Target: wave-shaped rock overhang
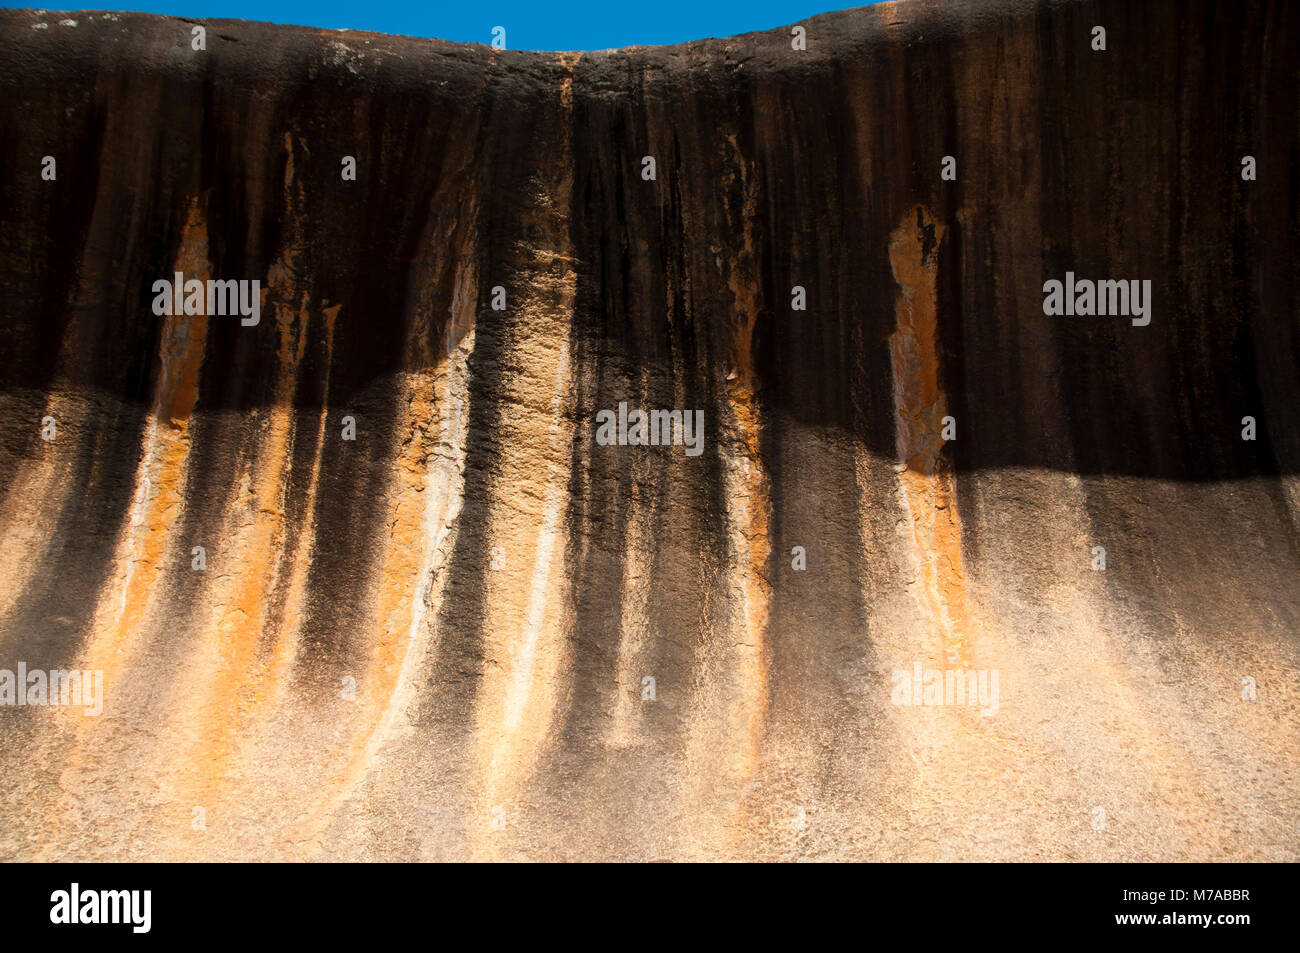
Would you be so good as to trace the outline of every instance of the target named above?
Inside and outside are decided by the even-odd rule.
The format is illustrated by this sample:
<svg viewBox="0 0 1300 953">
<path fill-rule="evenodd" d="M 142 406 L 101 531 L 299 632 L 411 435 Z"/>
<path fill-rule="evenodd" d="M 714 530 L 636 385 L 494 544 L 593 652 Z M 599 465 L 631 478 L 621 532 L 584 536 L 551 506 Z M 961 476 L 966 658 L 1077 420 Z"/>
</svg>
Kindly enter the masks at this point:
<svg viewBox="0 0 1300 953">
<path fill-rule="evenodd" d="M 906 3 L 818 16 L 789 29 L 662 48 L 548 55 L 351 32 L 121 14 L 0 11 L 0 475 L 0 715 L 3 758 L 44 773 L 0 782 L 0 856 L 1114 857 L 1296 859 L 1296 629 L 1300 570 L 1297 8 L 1287 3 Z M 4 703 L 4 670 L 103 672 L 103 711 Z M 916 664 L 1000 674 L 1000 704 L 936 707 L 898 687 Z M 1045 282 L 1138 281 L 1122 314 L 1051 313 Z M 677 411 L 660 445 L 637 446 L 637 410 Z M 211 308 L 208 282 L 229 282 L 231 308 Z"/>
</svg>

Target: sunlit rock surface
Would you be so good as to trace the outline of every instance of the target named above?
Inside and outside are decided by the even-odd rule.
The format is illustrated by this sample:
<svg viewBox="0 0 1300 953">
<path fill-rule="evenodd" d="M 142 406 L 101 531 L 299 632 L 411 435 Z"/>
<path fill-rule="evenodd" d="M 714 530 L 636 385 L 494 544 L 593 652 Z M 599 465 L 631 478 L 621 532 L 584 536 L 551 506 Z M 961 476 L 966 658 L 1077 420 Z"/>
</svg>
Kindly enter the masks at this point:
<svg viewBox="0 0 1300 953">
<path fill-rule="evenodd" d="M 1300 859 L 1300 210 L 1299 8 L 1280 2 L 907 2 L 804 20 L 806 50 L 793 50 L 790 28 L 665 48 L 546 55 L 361 33 L 127 14 L 0 12 L 0 669 L 102 671 L 102 714 L 74 706 L 0 704 L 0 859 Z M 1075 277 L 1151 281 L 1149 325 L 1122 315 L 1045 315 L 1043 283 Z M 703 411 L 699 449 L 597 442 L 597 414 L 624 409 Z M 259 281 L 259 323 L 226 314 L 155 314 L 154 281 Z M 926 692 L 927 672 L 974 672 L 985 696 L 968 705 Z"/>
</svg>

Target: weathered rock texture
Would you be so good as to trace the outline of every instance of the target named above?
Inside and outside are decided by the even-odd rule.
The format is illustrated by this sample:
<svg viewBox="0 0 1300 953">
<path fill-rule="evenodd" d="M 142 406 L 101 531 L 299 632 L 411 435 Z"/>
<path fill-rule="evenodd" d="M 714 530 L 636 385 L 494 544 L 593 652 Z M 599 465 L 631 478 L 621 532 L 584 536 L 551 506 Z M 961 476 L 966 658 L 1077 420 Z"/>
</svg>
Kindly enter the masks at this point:
<svg viewBox="0 0 1300 953">
<path fill-rule="evenodd" d="M 359 33 L 208 20 L 205 51 L 191 49 L 191 21 L 131 14 L 0 12 L 0 665 L 104 671 L 104 714 L 65 707 L 0 707 L 0 858 L 431 858 L 1300 859 L 1300 614 L 1299 7 L 1287 2 L 906 2 L 809 19 L 805 52 L 782 30 L 664 48 L 548 55 Z M 1151 280 L 1153 318 L 1044 316 L 1042 284 L 1065 275 Z M 173 276 L 262 281 L 261 324 L 220 316 L 155 316 L 152 283 Z M 597 445 L 595 415 L 619 406 L 705 411 L 704 450 Z M 999 710 L 893 704 L 894 672 L 923 667 L 998 671 Z"/>
</svg>

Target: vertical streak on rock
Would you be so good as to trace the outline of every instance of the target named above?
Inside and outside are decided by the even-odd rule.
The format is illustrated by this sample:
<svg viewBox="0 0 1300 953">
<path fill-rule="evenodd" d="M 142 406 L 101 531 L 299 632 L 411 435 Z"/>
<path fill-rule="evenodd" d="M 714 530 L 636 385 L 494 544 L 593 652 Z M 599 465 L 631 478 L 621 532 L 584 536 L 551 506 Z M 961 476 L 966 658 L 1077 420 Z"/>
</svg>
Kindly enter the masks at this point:
<svg viewBox="0 0 1300 953">
<path fill-rule="evenodd" d="M 728 326 L 728 377 L 725 402 L 720 402 L 719 453 L 723 472 L 727 546 L 725 580 L 729 616 L 726 633 L 714 633 L 698 683 L 705 694 L 702 702 L 706 715 L 697 718 L 693 745 L 702 783 L 751 781 L 758 769 L 768 698 L 768 665 L 766 639 L 770 599 L 768 576 L 770 500 L 769 481 L 759 450 L 760 413 L 757 405 L 752 347 L 759 308 L 754 242 L 758 182 L 733 135 L 726 137 L 741 195 L 741 207 L 727 210 L 741 241 L 727 272 L 737 318 Z M 735 827 L 743 825 L 743 818 L 731 809 L 723 820 L 724 840 Z M 714 792 L 699 792 L 707 802 L 717 799 Z M 732 194 L 733 179 L 723 193 Z"/>
<path fill-rule="evenodd" d="M 328 403 L 335 329 L 341 306 L 323 307 L 325 355 L 322 387 L 322 406 L 318 422 L 311 471 L 301 512 L 300 527 L 296 534 L 282 530 L 280 545 L 289 548 L 282 558 L 289 560 L 285 572 L 284 598 L 276 619 L 273 606 L 264 619 L 275 640 L 266 659 L 259 657 L 255 671 L 248 676 L 251 681 L 259 681 L 258 709 L 265 714 L 264 727 L 283 709 L 293 681 L 284 677 L 293 670 L 307 617 L 306 595 L 317 538 L 317 497 L 330 413 Z M 259 767 L 250 763 L 267 756 L 262 736 L 247 726 L 247 719 L 232 711 L 228 717 L 239 720 L 240 734 L 233 739 L 238 748 L 238 780 L 243 780 L 249 769 Z M 218 776 L 207 781 L 218 784 L 222 798 L 227 803 L 246 795 L 234 788 L 230 779 Z M 298 356 L 300 363 L 306 341 L 306 310 L 300 310 L 303 323 Z M 287 455 L 288 466 L 292 466 L 292 450 Z M 285 471 L 286 485 L 290 474 Z"/>
<path fill-rule="evenodd" d="M 740 319 L 733 333 L 735 378 L 728 383 L 727 394 L 730 417 L 723 449 L 729 500 L 737 503 L 728 509 L 728 530 L 742 597 L 739 651 L 739 685 L 741 692 L 737 712 L 742 742 L 739 764 L 743 777 L 751 777 L 757 769 L 768 691 L 766 632 L 769 614 L 770 586 L 766 577 L 769 554 L 770 486 L 759 448 L 760 413 L 756 403 L 752 344 L 759 308 L 754 246 L 757 182 L 738 147 L 736 153 L 745 202 L 741 211 L 742 250 L 730 274 L 730 286 Z"/>
<path fill-rule="evenodd" d="M 650 624 L 648 611 L 654 543 L 652 480 L 645 468 L 636 466 L 637 458 L 632 460 L 632 470 L 635 475 L 631 485 L 624 548 L 614 707 L 607 743 L 616 749 L 632 746 L 641 723 L 640 680 L 642 673 L 639 668 Z M 643 374 L 640 400 L 635 406 L 647 408 L 645 379 Z"/>
<path fill-rule="evenodd" d="M 911 523 L 914 555 L 917 562 L 921 606 L 936 621 L 947 663 L 961 667 L 967 661 L 969 616 L 955 481 L 941 457 L 943 420 L 947 412 L 946 396 L 941 388 L 937 327 L 937 290 L 938 250 L 947 231 L 924 206 L 915 206 L 891 234 L 889 253 L 892 272 L 901 289 L 896 301 L 896 329 L 890 339 L 894 384 L 897 450 L 906 469 L 899 475 L 902 494 Z"/>
<path fill-rule="evenodd" d="M 395 385 L 394 414 L 399 417 L 387 455 L 392 476 L 383 492 L 388 514 L 378 558 L 366 586 L 371 648 L 364 672 L 346 672 L 356 678 L 358 693 L 346 718 L 348 732 L 337 768 L 327 774 L 321 793 L 288 834 L 291 844 L 310 855 L 337 811 L 369 774 L 377 754 L 414 697 L 417 671 L 436 642 L 437 609 L 446 580 L 443 570 L 455 542 L 464 488 L 465 450 L 468 423 L 469 359 L 475 347 L 475 310 L 480 294 L 478 270 L 480 209 L 475 194 L 480 185 L 468 164 L 458 170 L 444 168 L 442 188 L 458 198 L 456 206 L 430 205 L 416 258 L 411 262 L 407 279 L 405 365 Z M 449 275 L 452 298 L 443 322 L 435 320 L 446 305 L 440 296 Z"/>
<path fill-rule="evenodd" d="M 290 838 L 309 852 L 341 804 L 349 798 L 366 776 L 378 751 L 415 695 L 415 673 L 427 654 L 446 576 L 442 571 L 453 547 L 463 495 L 466 439 L 468 422 L 469 359 L 475 344 L 476 233 L 472 225 L 449 241 L 457 263 L 452 304 L 445 337 L 431 325 L 432 309 L 428 301 L 417 301 L 408 340 L 410 368 L 403 376 L 400 402 L 407 408 L 394 451 L 394 477 L 386 493 L 391 514 L 383 561 L 376 571 L 375 642 L 365 677 L 358 679 L 357 714 L 342 768 L 329 778 L 319 804 L 298 823 Z M 431 235 L 417 277 L 424 279 L 423 269 L 437 267 L 436 251 L 448 244 L 444 236 Z M 462 209 L 462 221 L 476 222 L 477 207 Z M 445 357 L 436 350 L 443 344 L 448 349 Z"/>
<path fill-rule="evenodd" d="M 303 509 L 303 526 L 291 559 L 291 563 L 281 624 L 283 634 L 278 638 L 272 665 L 274 671 L 273 683 L 282 692 L 284 684 L 280 677 L 293 666 L 305 613 L 304 598 L 316 541 L 316 504 L 323 453 L 326 442 L 329 413 L 328 398 L 333 355 L 334 331 L 341 305 L 324 308 L 326 354 L 322 387 L 323 400 L 318 426 L 312 468 Z"/>
<path fill-rule="evenodd" d="M 169 559 L 176 558 L 177 565 L 188 567 L 189 554 L 183 543 L 173 539 L 173 531 L 182 521 L 191 446 L 190 423 L 197 401 L 208 326 L 208 316 L 176 314 L 164 318 L 159 344 L 159 367 L 153 404 L 145 429 L 128 520 L 120 532 L 110 579 L 100 593 L 80 668 L 104 673 L 103 689 L 106 713 L 111 710 L 119 673 L 129 666 L 132 650 L 160 591 L 165 592 L 161 574 Z M 189 207 L 174 267 L 187 278 L 209 279 L 207 227 L 197 197 Z M 69 708 L 56 709 L 69 721 L 75 741 L 66 754 L 60 786 L 65 792 L 83 789 L 77 774 L 88 769 L 87 748 L 99 737 L 100 719 L 85 719 Z"/>
<path fill-rule="evenodd" d="M 572 373 L 569 346 L 576 290 L 568 217 L 573 180 L 571 115 L 573 70 L 582 54 L 556 54 L 566 72 L 560 92 L 560 140 L 553 156 L 539 169 L 535 205 L 520 212 L 530 219 L 538 245 L 516 247 L 520 262 L 514 286 L 517 304 L 510 308 L 512 323 L 504 365 L 516 369 L 503 383 L 506 412 L 501 426 L 498 473 L 489 510 L 490 546 L 501 546 L 506 568 L 489 574 L 484 640 L 488 664 L 482 684 L 476 721 L 485 799 L 478 822 L 486 822 L 495 806 L 506 808 L 525 784 L 552 726 L 558 701 L 568 623 L 564 602 L 551 587 L 567 580 L 565 569 L 553 564 L 565 554 L 564 504 L 568 489 L 570 456 L 574 437 Z"/>
<path fill-rule="evenodd" d="M 190 420 L 196 404 L 208 324 L 208 316 L 176 314 L 165 318 L 160 342 L 159 367 L 154 403 L 146 428 L 128 524 L 123 529 L 115 557 L 113 581 L 100 596 L 83 667 L 105 672 L 105 692 L 111 699 L 113 680 L 119 668 L 126 663 L 130 639 L 138 633 L 159 589 L 160 576 L 167 558 L 174 555 L 173 528 L 179 524 L 183 511 L 191 443 Z M 210 278 L 206 227 L 197 198 L 191 202 L 174 269 L 189 278 Z M 188 565 L 187 549 L 179 554 L 183 564 Z"/>
<path fill-rule="evenodd" d="M 223 781 L 233 749 L 273 686 L 267 676 L 279 672 L 269 664 L 275 655 L 261 652 L 273 619 L 273 597 L 279 591 L 289 529 L 286 517 L 296 427 L 293 406 L 311 315 L 302 277 L 306 270 L 302 187 L 294 181 L 293 142 L 288 132 L 282 141 L 287 154 L 284 182 L 286 218 L 296 226 L 282 253 L 268 270 L 264 295 L 278 336 L 273 389 L 266 417 L 253 439 L 255 450 L 248 455 L 238 486 L 226 502 L 220 539 L 207 541 L 209 561 L 202 604 L 210 607 L 186 672 L 179 678 L 179 696 L 195 700 L 177 729 L 180 743 L 172 754 L 172 769 L 181 772 L 183 794 L 187 803 L 214 804 L 223 798 Z M 231 333 L 246 331 L 241 325 L 230 323 Z"/>
<path fill-rule="evenodd" d="M 384 560 L 375 577 L 379 586 L 375 643 L 366 673 L 359 683 L 358 713 L 352 721 L 356 726 L 341 769 L 329 779 L 320 804 L 302 820 L 292 838 L 299 843 L 312 841 L 324 829 L 341 803 L 352 795 L 369 770 L 374 757 L 413 695 L 413 676 L 430 643 L 431 613 L 436 610 L 446 579 L 441 571 L 453 546 L 462 497 L 467 419 L 467 362 L 475 343 L 471 324 L 460 325 L 468 328 L 451 357 L 434 373 L 408 372 L 402 387 L 408 409 L 402 442 L 395 462 L 395 478 L 388 492 L 391 514 Z M 469 313 L 459 320 L 473 322 Z"/>
</svg>

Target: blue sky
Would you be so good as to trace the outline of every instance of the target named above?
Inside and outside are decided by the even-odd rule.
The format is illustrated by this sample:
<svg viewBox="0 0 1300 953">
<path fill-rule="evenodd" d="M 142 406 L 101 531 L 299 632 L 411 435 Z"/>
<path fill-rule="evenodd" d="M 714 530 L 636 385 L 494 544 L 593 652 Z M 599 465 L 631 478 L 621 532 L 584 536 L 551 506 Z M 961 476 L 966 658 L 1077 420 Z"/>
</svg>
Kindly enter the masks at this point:
<svg viewBox="0 0 1300 953">
<path fill-rule="evenodd" d="M 632 45 L 655 45 L 731 35 L 796 23 L 816 13 L 864 5 L 872 0 L 667 0 L 551 0 L 492 0 L 400 2 L 373 0 L 174 0 L 114 3 L 110 0 L 86 0 L 85 9 L 130 10 L 205 18 L 233 18 L 322 27 L 356 29 L 488 44 L 493 26 L 505 26 L 507 48 L 538 50 L 590 50 Z M 0 0 L 0 7 L 34 7 L 38 4 Z"/>
</svg>

